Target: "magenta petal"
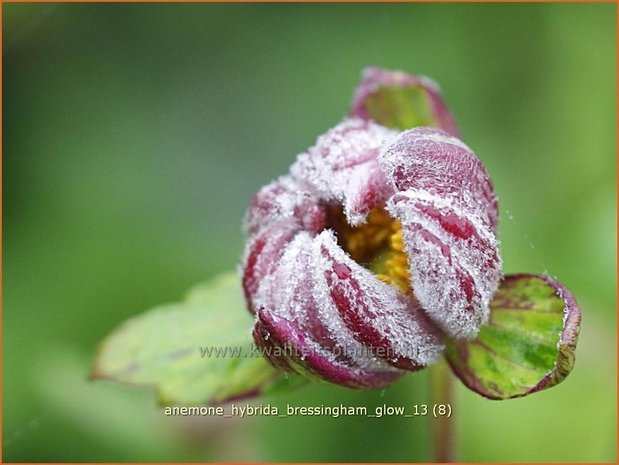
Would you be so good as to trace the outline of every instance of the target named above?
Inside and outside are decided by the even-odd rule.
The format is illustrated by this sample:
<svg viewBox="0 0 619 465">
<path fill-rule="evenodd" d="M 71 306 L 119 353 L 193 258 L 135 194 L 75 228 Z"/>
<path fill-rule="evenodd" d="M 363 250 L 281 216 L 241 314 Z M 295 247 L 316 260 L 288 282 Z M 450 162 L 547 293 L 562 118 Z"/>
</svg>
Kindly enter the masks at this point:
<svg viewBox="0 0 619 465">
<path fill-rule="evenodd" d="M 287 371 L 295 371 L 291 362 L 288 356 L 290 349 L 286 344 L 275 337 L 272 337 L 272 331 L 266 327 L 264 321 L 260 316 L 261 312 L 257 311 L 257 319 L 253 327 L 252 334 L 254 341 L 259 349 L 261 354 L 268 359 L 274 367 Z"/>
<path fill-rule="evenodd" d="M 261 282 L 271 274 L 275 270 L 279 260 L 288 244 L 298 232 L 297 228 L 289 226 L 274 225 L 258 233 L 249 243 L 246 249 L 242 267 L 242 285 L 249 308 L 253 314 L 257 311 L 255 300 L 256 293 Z"/>
<path fill-rule="evenodd" d="M 242 275 L 243 287 L 250 310 L 255 313 L 257 308 L 254 301 L 256 293 L 261 282 L 273 272 L 288 243 L 300 232 L 316 233 L 324 227 L 325 217 L 324 209 L 319 203 L 317 198 L 302 190 L 291 177 L 283 177 L 261 189 L 252 200 L 251 204 L 245 219 L 245 228 L 250 237 L 244 253 L 242 267 Z"/>
<path fill-rule="evenodd" d="M 316 233 L 324 229 L 325 213 L 317 198 L 306 191 L 290 176 L 283 176 L 261 189 L 253 198 L 244 220 L 244 228 L 248 235 L 256 235 L 259 231 L 274 225 L 284 225 L 301 230 Z"/>
<path fill-rule="evenodd" d="M 431 194 L 436 197 L 448 199 L 454 206 L 472 216 L 476 216 L 491 226 L 493 231 L 496 231 L 497 217 L 497 202 L 492 183 L 482 163 L 467 145 L 458 139 L 441 130 L 423 127 L 403 132 L 387 147 L 381 153 L 378 160 L 385 173 L 388 182 L 396 192 L 412 189 Z"/>
<path fill-rule="evenodd" d="M 356 367 L 347 365 L 338 361 L 335 357 L 313 341 L 300 328 L 284 318 L 273 316 L 261 311 L 258 315 L 260 324 L 263 332 L 260 339 L 255 339 L 259 346 L 265 338 L 272 341 L 271 346 L 280 348 L 278 355 L 282 353 L 289 359 L 286 363 L 280 360 L 273 361 L 273 355 L 265 354 L 275 365 L 281 367 L 285 363 L 295 371 L 305 375 L 312 375 L 320 379 L 351 388 L 380 388 L 390 384 L 406 372 L 396 370 L 388 372 L 366 372 Z"/>
<path fill-rule="evenodd" d="M 378 280 L 372 273 L 355 262 L 336 244 L 333 234 L 326 230 L 315 239 L 321 258 L 316 271 L 323 274 L 323 282 L 319 282 L 319 290 L 322 286 L 329 294 L 325 299 L 331 299 L 340 317 L 357 340 L 374 351 L 375 355 L 401 369 L 416 370 L 436 361 L 441 354 L 444 348 L 439 334 L 428 323 L 414 301 L 393 287 Z"/>
<path fill-rule="evenodd" d="M 463 142 L 443 131 L 429 128 L 417 128 L 403 133 L 379 155 L 379 162 L 384 169 L 388 180 L 397 192 L 389 201 L 387 207 L 391 214 L 401 222 L 405 247 L 409 260 L 409 272 L 416 297 L 431 319 L 454 338 L 473 338 L 488 318 L 490 300 L 497 288 L 501 277 L 501 262 L 495 233 L 497 217 L 497 203 L 489 177 L 481 162 Z"/>
<path fill-rule="evenodd" d="M 399 71 L 391 71 L 376 67 L 369 67 L 364 70 L 362 76 L 362 81 L 356 89 L 350 114 L 352 116 L 367 120 L 371 119 L 365 105 L 368 98 L 375 93 L 382 87 L 419 87 L 425 90 L 431 102 L 431 110 L 435 119 L 440 127 L 449 133 L 455 136 L 459 135 L 456 123 L 453 117 L 448 110 L 440 95 L 440 88 L 433 80 L 424 76 L 418 76 L 412 75 Z"/>
<path fill-rule="evenodd" d="M 289 343 L 294 352 L 286 354 L 286 358 L 311 371 L 314 375 L 335 383 L 353 387 L 375 387 L 392 381 L 403 374 L 380 360 L 368 354 L 339 319 L 338 315 L 327 302 L 314 298 L 315 287 L 313 262 L 314 240 L 307 233 L 301 232 L 291 241 L 278 263 L 277 269 L 267 279 L 263 280 L 255 297 L 255 304 L 259 310 L 261 326 L 269 326 L 276 335 L 274 339 L 261 340 L 263 333 L 260 326 L 255 327 L 254 337 L 257 344 L 266 347 L 274 340 L 279 341 L 278 346 Z M 275 364 L 284 362 L 277 360 Z"/>
<path fill-rule="evenodd" d="M 409 260 L 409 272 L 415 295 L 430 318 L 454 338 L 473 338 L 487 320 L 489 313 L 489 301 L 496 290 L 501 277 L 501 261 L 498 250 L 498 245 L 493 232 L 485 223 L 461 210 L 444 198 L 413 190 L 395 195 L 388 204 L 389 211 L 401 221 L 404 244 Z"/>
<path fill-rule="evenodd" d="M 342 205 L 349 223 L 355 225 L 362 223 L 371 208 L 385 201 L 392 192 L 386 183 L 381 169 L 377 162 L 377 157 L 385 142 L 397 133 L 371 122 L 354 119 L 347 119 L 323 135 L 319 137 L 316 144 L 305 153 L 298 156 L 290 171 L 297 181 L 322 200 L 335 201 Z"/>
</svg>

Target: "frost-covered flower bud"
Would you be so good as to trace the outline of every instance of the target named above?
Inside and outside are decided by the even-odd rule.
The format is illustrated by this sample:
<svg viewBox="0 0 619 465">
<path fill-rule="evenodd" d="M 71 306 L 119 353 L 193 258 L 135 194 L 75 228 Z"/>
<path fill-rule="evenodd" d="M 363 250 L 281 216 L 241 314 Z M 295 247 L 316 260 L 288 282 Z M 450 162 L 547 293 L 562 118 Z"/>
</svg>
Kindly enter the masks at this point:
<svg viewBox="0 0 619 465">
<path fill-rule="evenodd" d="M 398 133 L 367 120 L 350 117 L 322 136 L 306 153 L 299 155 L 289 174 L 264 187 L 252 201 L 245 220 L 248 241 L 242 266 L 244 292 L 250 309 L 256 316 L 253 338 L 275 365 L 350 387 L 380 387 L 388 384 L 409 370 L 417 370 L 436 361 L 443 352 L 443 334 L 455 339 L 472 339 L 489 317 L 489 302 L 501 279 L 501 261 L 495 236 L 497 204 L 490 179 L 480 160 L 462 141 L 442 130 L 424 127 Z"/>
</svg>

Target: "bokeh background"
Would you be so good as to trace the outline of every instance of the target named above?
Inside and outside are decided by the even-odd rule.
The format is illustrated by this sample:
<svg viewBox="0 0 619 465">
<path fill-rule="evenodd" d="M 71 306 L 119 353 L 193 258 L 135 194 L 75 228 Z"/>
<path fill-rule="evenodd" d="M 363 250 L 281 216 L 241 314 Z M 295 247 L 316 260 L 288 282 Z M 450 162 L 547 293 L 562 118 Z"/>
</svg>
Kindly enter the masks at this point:
<svg viewBox="0 0 619 465">
<path fill-rule="evenodd" d="M 261 418 L 229 420 L 165 418 L 151 392 L 86 380 L 96 344 L 120 322 L 157 304 L 177 300 L 191 285 L 236 266 L 244 243 L 239 223 L 251 196 L 261 186 L 286 171 L 295 156 L 344 116 L 362 68 L 371 64 L 429 75 L 438 81 L 468 143 L 486 164 L 500 198 L 500 236 L 506 272 L 548 272 L 570 286 L 583 308 L 584 317 L 575 370 L 562 385 L 527 398 L 501 402 L 487 401 L 459 386 L 454 407 L 462 461 L 616 461 L 616 5 L 603 4 L 3 4 L 3 286 L 3 460 L 8 461 L 418 461 L 429 460 L 427 422 L 420 419 L 299 418 Z M 261 400 L 279 405 L 409 405 L 427 400 L 427 376 L 422 371 L 383 391 L 356 391 L 316 384 L 284 396 Z"/>
</svg>

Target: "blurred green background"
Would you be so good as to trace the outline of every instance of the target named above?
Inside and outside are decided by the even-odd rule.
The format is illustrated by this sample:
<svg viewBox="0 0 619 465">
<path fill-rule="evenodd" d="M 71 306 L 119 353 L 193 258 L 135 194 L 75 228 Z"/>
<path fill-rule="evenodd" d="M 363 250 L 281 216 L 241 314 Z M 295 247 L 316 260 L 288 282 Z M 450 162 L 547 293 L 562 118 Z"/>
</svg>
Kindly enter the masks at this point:
<svg viewBox="0 0 619 465">
<path fill-rule="evenodd" d="M 164 418 L 152 392 L 85 380 L 97 343 L 122 321 L 159 303 L 177 300 L 189 286 L 236 266 L 244 243 L 239 224 L 249 200 L 259 187 L 286 171 L 293 158 L 345 115 L 362 67 L 376 65 L 429 75 L 438 81 L 468 143 L 486 164 L 501 200 L 500 236 L 506 272 L 547 272 L 564 282 L 577 296 L 584 314 L 575 370 L 562 385 L 527 398 L 501 402 L 484 400 L 459 385 L 454 407 L 462 461 L 616 461 L 616 6 L 612 4 L 54 4 L 3 4 L 3 252 L 4 256 L 3 347 L 3 461 L 420 461 L 429 460 L 427 423 L 423 420 L 338 418 L 260 418 L 231 420 Z M 282 397 L 262 400 L 279 404 L 406 405 L 426 401 L 427 376 L 422 371 L 382 391 L 359 392 L 318 384 Z"/>
</svg>

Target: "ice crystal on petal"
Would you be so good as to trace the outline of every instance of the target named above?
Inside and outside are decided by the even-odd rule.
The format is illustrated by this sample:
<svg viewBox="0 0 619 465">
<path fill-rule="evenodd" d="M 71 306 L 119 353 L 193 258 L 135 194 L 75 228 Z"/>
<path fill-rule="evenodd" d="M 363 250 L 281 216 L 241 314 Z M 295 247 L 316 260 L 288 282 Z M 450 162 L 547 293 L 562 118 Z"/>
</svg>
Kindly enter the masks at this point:
<svg viewBox="0 0 619 465">
<path fill-rule="evenodd" d="M 427 323 L 412 299 L 403 295 L 399 290 L 379 280 L 368 270 L 352 260 L 337 244 L 331 231 L 324 231 L 316 239 L 317 248 L 313 257 L 319 257 L 316 269 L 324 275 L 323 291 L 328 291 L 326 301 L 333 305 L 346 325 L 360 342 L 372 347 L 381 347 L 387 361 L 399 367 L 414 370 L 436 361 L 444 348 L 437 332 Z"/>
<path fill-rule="evenodd" d="M 300 232 L 288 245 L 280 260 L 277 269 L 267 278 L 262 281 L 255 298 L 256 305 L 259 309 L 259 324 L 269 326 L 273 332 L 284 331 L 296 341 L 295 350 L 290 354 L 290 358 L 319 377 L 333 381 L 332 377 L 337 375 L 339 383 L 355 387 L 378 387 L 389 383 L 403 374 L 373 356 L 356 341 L 350 331 L 346 329 L 333 308 L 329 307 L 328 303 L 315 298 L 315 290 L 319 288 L 315 281 L 316 273 L 312 265 L 315 239 L 305 232 Z M 264 331 L 260 342 L 266 345 L 271 333 Z M 279 360 L 275 364 L 290 366 L 287 362 Z"/>
<path fill-rule="evenodd" d="M 380 388 L 390 384 L 402 375 L 403 371 L 392 369 L 388 371 L 367 371 L 340 361 L 310 338 L 298 327 L 285 318 L 277 317 L 261 311 L 253 331 L 254 338 L 258 344 L 264 347 L 279 348 L 292 346 L 296 349 L 288 353 L 292 354 L 287 358 L 268 357 L 275 366 L 288 370 L 296 371 L 302 374 L 313 376 L 330 382 L 353 388 Z M 268 340 L 264 340 L 264 334 L 271 334 Z"/>
<path fill-rule="evenodd" d="M 291 174 L 312 193 L 324 201 L 335 201 L 343 206 L 347 219 L 351 225 L 361 224 L 372 207 L 385 200 L 391 192 L 385 182 L 382 171 L 377 162 L 377 155 L 386 142 L 398 133 L 371 122 L 358 119 L 347 119 L 317 139 L 317 143 L 305 153 L 301 154 L 291 168 Z"/>
<path fill-rule="evenodd" d="M 501 276 L 501 262 L 498 252 L 498 244 L 491 230 L 482 222 L 464 216 L 461 211 L 453 208 L 438 207 L 434 204 L 421 201 L 414 191 L 396 195 L 390 202 L 387 208 L 401 220 L 405 248 L 409 258 L 410 274 L 415 294 L 424 309 L 433 320 L 454 338 L 471 338 L 476 335 L 481 325 L 487 322 L 489 311 L 489 301 L 496 290 Z"/>
<path fill-rule="evenodd" d="M 255 293 L 261 280 L 269 276 L 274 269 L 286 246 L 300 231 L 306 231 L 310 233 L 318 232 L 324 227 L 325 213 L 317 198 L 300 188 L 290 176 L 284 176 L 261 189 L 252 200 L 244 221 L 244 228 L 250 238 L 245 250 L 241 268 L 243 276 L 243 287 L 251 311 L 256 312 L 255 299 Z"/>
<path fill-rule="evenodd" d="M 290 176 L 283 176 L 263 188 L 253 198 L 244 220 L 244 230 L 249 236 L 256 235 L 259 231 L 274 225 L 286 224 L 299 230 L 318 232 L 324 227 L 324 212 L 319 203 L 319 199 L 305 190 Z"/>
<path fill-rule="evenodd" d="M 422 127 L 403 132 L 388 146 L 382 151 L 378 158 L 380 164 L 391 187 L 397 192 L 415 189 L 451 199 L 454 205 L 474 216 L 478 217 L 489 224 L 494 232 L 497 222 L 497 201 L 491 181 L 482 163 L 463 142 L 441 130 Z"/>
<path fill-rule="evenodd" d="M 405 247 L 409 260 L 409 270 L 416 296 L 427 313 L 440 327 L 456 338 L 473 338 L 488 318 L 490 300 L 497 288 L 501 277 L 501 261 L 495 236 L 496 220 L 496 201 L 490 180 L 481 162 L 464 143 L 442 131 L 428 128 L 419 128 L 404 132 L 380 154 L 379 161 L 384 168 L 387 179 L 398 192 L 389 200 L 387 208 L 401 222 Z"/>
</svg>

